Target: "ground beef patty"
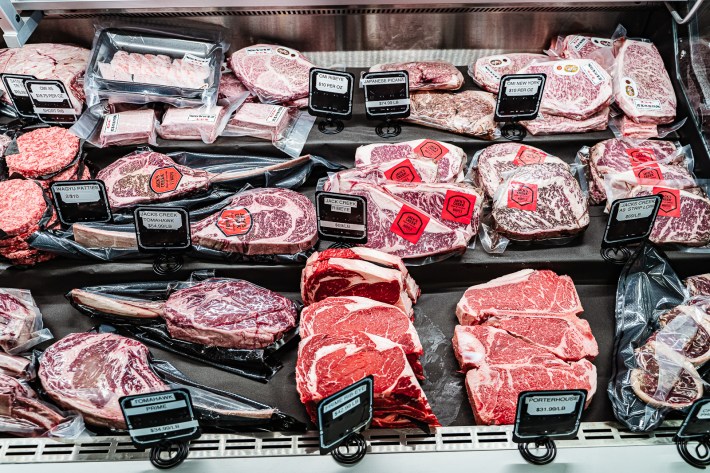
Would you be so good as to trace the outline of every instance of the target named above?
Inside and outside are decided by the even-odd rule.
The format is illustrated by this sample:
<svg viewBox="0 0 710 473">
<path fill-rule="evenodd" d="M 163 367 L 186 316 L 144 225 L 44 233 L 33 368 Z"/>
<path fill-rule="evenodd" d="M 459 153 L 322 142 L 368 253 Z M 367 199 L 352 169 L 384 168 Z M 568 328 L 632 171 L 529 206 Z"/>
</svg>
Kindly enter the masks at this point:
<svg viewBox="0 0 710 473">
<path fill-rule="evenodd" d="M 66 129 L 59 127 L 50 127 L 46 128 L 40 128 L 24 134 L 16 139 L 18 153 L 5 156 L 10 174 L 16 173 L 32 178 L 54 173 L 63 170 L 73 162 L 76 157 L 80 147 L 80 139 Z"/>
<path fill-rule="evenodd" d="M 37 226 L 47 208 L 42 189 L 37 183 L 31 180 L 14 179 L 0 182 L 0 230 L 11 236 L 16 236 L 28 232 Z"/>
</svg>

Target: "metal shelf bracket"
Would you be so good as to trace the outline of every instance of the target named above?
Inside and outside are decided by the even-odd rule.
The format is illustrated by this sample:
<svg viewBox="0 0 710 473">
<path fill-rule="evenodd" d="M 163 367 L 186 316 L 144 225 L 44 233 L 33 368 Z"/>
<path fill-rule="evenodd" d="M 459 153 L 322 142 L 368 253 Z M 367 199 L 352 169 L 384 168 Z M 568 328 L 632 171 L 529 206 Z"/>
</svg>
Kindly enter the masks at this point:
<svg viewBox="0 0 710 473">
<path fill-rule="evenodd" d="M 682 25 L 688 23 L 692 18 L 697 13 L 704 2 L 704 0 L 697 0 L 685 17 L 681 17 L 671 4 L 668 2 L 664 2 L 666 6 L 670 12 L 675 22 Z"/>
<path fill-rule="evenodd" d="M 15 8 L 11 0 L 0 0 L 0 27 L 3 32 L 3 37 L 7 46 L 13 48 L 17 48 L 23 46 L 35 30 L 43 15 L 43 11 L 34 11 L 28 16 L 22 16 Z"/>
</svg>

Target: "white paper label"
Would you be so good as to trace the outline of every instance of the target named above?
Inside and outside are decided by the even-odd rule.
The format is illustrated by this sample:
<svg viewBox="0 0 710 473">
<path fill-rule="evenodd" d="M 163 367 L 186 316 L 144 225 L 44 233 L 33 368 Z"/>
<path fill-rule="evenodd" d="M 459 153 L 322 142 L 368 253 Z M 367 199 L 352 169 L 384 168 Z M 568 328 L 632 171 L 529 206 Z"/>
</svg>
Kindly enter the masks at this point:
<svg viewBox="0 0 710 473">
<path fill-rule="evenodd" d="M 488 59 L 488 64 L 493 67 L 498 68 L 506 66 L 510 64 L 511 62 L 510 58 L 506 56 L 493 56 L 489 58 Z"/>
<path fill-rule="evenodd" d="M 103 133 L 107 135 L 115 134 L 118 130 L 119 114 L 110 114 L 105 117 L 104 122 Z"/>
<path fill-rule="evenodd" d="M 165 394 L 160 394 L 153 396 L 142 397 L 131 400 L 131 405 L 136 406 L 147 404 L 164 403 L 164 402 L 173 401 L 176 399 L 174 393 L 167 393 Z"/>
<path fill-rule="evenodd" d="M 68 96 L 64 93 L 60 87 L 55 84 L 30 84 L 30 95 L 36 100 L 42 102 L 54 102 L 59 103 L 69 100 Z"/>
<path fill-rule="evenodd" d="M 331 210 L 335 212 L 344 213 L 350 214 L 352 209 L 357 207 L 357 202 L 349 200 L 338 199 L 327 197 L 324 199 L 324 203 L 331 206 Z"/>
<path fill-rule="evenodd" d="M 577 64 L 568 62 L 556 62 L 553 67 L 553 71 L 556 75 L 565 76 L 573 76 L 579 73 L 580 68 Z"/>
<path fill-rule="evenodd" d="M 484 72 L 486 74 L 497 81 L 500 81 L 501 75 L 490 66 L 489 65 L 485 65 L 482 69 Z"/>
<path fill-rule="evenodd" d="M 599 66 L 594 62 L 592 61 L 582 66 L 582 70 L 586 76 L 595 87 L 603 83 L 605 79 L 604 75 Z"/>
<path fill-rule="evenodd" d="M 210 58 L 202 58 L 188 53 L 183 56 L 183 61 L 187 63 L 199 66 L 208 66 L 210 62 Z"/>
<path fill-rule="evenodd" d="M 350 392 L 341 397 L 334 400 L 328 404 L 323 408 L 323 413 L 327 413 L 355 398 L 366 392 L 368 386 L 362 385 Z"/>
<path fill-rule="evenodd" d="M 265 122 L 270 125 L 276 124 L 280 122 L 284 115 L 287 111 L 287 107 L 275 106 L 274 107 L 267 117 Z"/>
<path fill-rule="evenodd" d="M 696 417 L 699 419 L 710 419 L 710 403 L 705 403 L 699 410 Z"/>
<path fill-rule="evenodd" d="M 339 222 L 321 221 L 320 223 L 320 227 L 324 228 L 344 230 L 349 230 L 362 232 L 366 231 L 366 226 L 361 224 L 356 224 Z M 345 213 L 351 213 L 349 211 Z"/>
<path fill-rule="evenodd" d="M 529 96 L 534 95 L 538 92 L 541 81 L 540 79 L 510 79 L 505 84 L 505 96 Z"/>
<path fill-rule="evenodd" d="M 23 79 L 15 78 L 7 78 L 7 82 L 13 95 L 20 97 L 27 97 L 28 93 L 23 83 Z"/>
<path fill-rule="evenodd" d="M 651 99 L 634 99 L 633 102 L 634 105 L 637 110 L 643 112 L 647 112 L 660 111 L 662 108 L 661 104 L 659 100 Z"/>
<path fill-rule="evenodd" d="M 398 84 L 402 84 L 406 83 L 406 78 L 399 76 L 397 77 L 384 77 L 368 78 L 361 81 L 362 85 L 381 85 Z"/>
<path fill-rule="evenodd" d="M 625 202 L 620 203 L 616 219 L 619 221 L 624 221 L 648 218 L 652 213 L 655 206 L 655 199 L 644 199 L 644 200 Z"/>
<path fill-rule="evenodd" d="M 573 38 L 569 43 L 570 47 L 575 51 L 579 52 L 587 43 L 588 42 L 587 37 L 575 35 L 577 36 L 573 36 Z"/>
<path fill-rule="evenodd" d="M 333 75 L 332 74 L 318 73 L 316 77 L 316 82 L 315 86 L 318 91 L 342 94 L 347 94 L 348 90 L 348 81 L 346 77 Z"/>
<path fill-rule="evenodd" d="M 247 48 L 245 52 L 249 55 L 267 55 L 272 54 L 272 48 L 270 47 L 255 47 L 251 48 Z"/>
<path fill-rule="evenodd" d="M 147 229 L 154 230 L 179 230 L 182 226 L 182 220 L 181 215 L 175 212 L 151 211 L 144 210 L 140 212 L 142 223 Z"/>
<path fill-rule="evenodd" d="M 77 184 L 75 185 L 68 185 L 59 187 L 56 191 L 60 196 L 62 201 L 66 203 L 78 204 L 81 203 L 91 203 L 100 201 L 100 188 L 98 184 Z"/>
<path fill-rule="evenodd" d="M 611 48 L 613 45 L 613 41 L 610 39 L 606 38 L 592 37 L 591 40 L 594 44 L 601 48 Z"/>
<path fill-rule="evenodd" d="M 191 122 L 212 123 L 216 122 L 218 115 L 216 114 L 189 114 L 186 121 Z"/>
<path fill-rule="evenodd" d="M 568 395 L 566 396 L 533 396 L 526 398 L 528 414 L 532 416 L 568 414 L 574 412 L 579 397 L 574 395 Z"/>
<path fill-rule="evenodd" d="M 35 113 L 43 115 L 76 115 L 73 109 L 62 108 L 44 107 L 35 107 L 34 109 Z"/>
<path fill-rule="evenodd" d="M 410 99 L 398 99 L 394 100 L 388 100 L 370 101 L 366 102 L 366 108 L 371 109 L 371 108 L 388 107 L 407 105 L 411 104 L 410 103 Z"/>
</svg>

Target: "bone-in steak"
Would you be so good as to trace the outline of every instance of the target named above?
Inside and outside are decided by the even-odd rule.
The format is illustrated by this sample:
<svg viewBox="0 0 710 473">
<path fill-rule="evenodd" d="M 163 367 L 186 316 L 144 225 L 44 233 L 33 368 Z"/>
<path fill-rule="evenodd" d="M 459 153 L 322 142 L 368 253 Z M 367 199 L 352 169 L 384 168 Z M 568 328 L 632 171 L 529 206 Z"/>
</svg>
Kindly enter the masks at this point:
<svg viewBox="0 0 710 473">
<path fill-rule="evenodd" d="M 13 434 L 25 437 L 44 434 L 64 420 L 63 416 L 47 405 L 39 401 L 36 394 L 33 390 L 14 378 L 0 373 L 0 422 L 3 426 L 3 432 L 7 434 Z"/>
</svg>

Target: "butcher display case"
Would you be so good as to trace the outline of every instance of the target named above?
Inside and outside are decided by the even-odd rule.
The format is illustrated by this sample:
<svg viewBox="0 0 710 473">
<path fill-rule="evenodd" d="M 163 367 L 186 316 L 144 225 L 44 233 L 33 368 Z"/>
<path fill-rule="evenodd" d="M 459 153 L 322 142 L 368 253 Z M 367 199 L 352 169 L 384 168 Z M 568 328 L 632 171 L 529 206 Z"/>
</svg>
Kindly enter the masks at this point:
<svg viewBox="0 0 710 473">
<path fill-rule="evenodd" d="M 678 25 L 668 9 L 689 12 L 693 2 L 611 1 L 546 2 L 532 1 L 490 3 L 452 0 L 441 4 L 420 0 L 385 5 L 349 0 L 192 1 L 17 0 L 1 2 L 5 44 L 66 43 L 91 48 L 97 22 L 142 22 L 171 27 L 200 23 L 225 27 L 230 52 L 258 43 L 279 44 L 299 51 L 320 67 L 351 72 L 357 80 L 370 66 L 388 62 L 439 60 L 451 62 L 464 74 L 463 90 L 476 90 L 467 69 L 479 57 L 515 52 L 543 53 L 559 35 L 582 33 L 611 39 L 621 24 L 631 37 L 645 38 L 655 43 L 669 73 L 678 101 L 677 116 L 666 138 L 692 148 L 693 172 L 700 182 L 710 179 L 710 8 L 704 5 L 687 25 Z M 617 368 L 615 338 L 618 282 L 623 267 L 604 257 L 601 245 L 608 218 L 603 205 L 589 206 L 589 226 L 581 236 L 561 246 L 517 244 L 498 254 L 485 251 L 480 242 L 463 254 L 436 261 L 417 261 L 408 270 L 423 292 L 415 308 L 415 325 L 424 347 L 422 387 L 443 427 L 431 431 L 370 429 L 364 433 L 368 452 L 364 460 L 351 468 L 356 471 L 466 471 L 473 468 L 491 471 L 535 471 L 519 454 L 511 425 L 477 425 L 450 342 L 456 325 L 456 305 L 467 287 L 523 269 L 546 269 L 572 277 L 599 348 L 596 391 L 574 440 L 558 440 L 559 454 L 551 469 L 570 471 L 597 471 L 610 466 L 631 471 L 693 471 L 677 454 L 674 439 L 684 413 L 673 413 L 654 431 L 634 432 L 617 421 L 606 389 Z M 280 353 L 283 366 L 268 383 L 251 380 L 166 350 L 151 347 L 153 358 L 169 361 L 193 381 L 270 405 L 308 425 L 307 432 L 259 432 L 227 433 L 206 429 L 200 438 L 191 442 L 188 460 L 178 468 L 183 471 L 223 471 L 227 469 L 337 471 L 344 467 L 328 456 L 320 456 L 317 433 L 299 399 L 296 384 L 297 340 L 293 340 Z M 29 289 L 55 339 L 94 328 L 99 322 L 78 312 L 64 296 L 74 288 L 140 281 L 186 281 L 194 271 L 213 269 L 219 277 L 241 278 L 299 301 L 302 264 L 213 261 L 187 258 L 174 274 L 157 274 L 151 258 L 110 261 L 62 257 L 24 269 L 10 268 L 0 271 L 0 286 Z M 128 436 L 116 433 L 87 436 L 74 440 L 8 437 L 0 435 L 0 472 L 75 471 L 103 468 L 112 471 L 147 471 L 150 452 L 136 449 Z M 316 155 L 343 167 L 353 167 L 356 148 L 365 144 L 401 142 L 425 138 L 459 146 L 470 159 L 492 142 L 404 122 L 396 139 L 377 136 L 378 121 L 367 119 L 362 89 L 356 85 L 352 118 L 337 135 L 323 133 L 316 124 L 311 130 L 301 154 Z M 289 158 L 266 140 L 243 136 L 221 137 L 214 142 L 157 140 L 156 151 Z M 615 136 L 611 129 L 583 133 L 527 136 L 524 141 L 575 166 L 579 150 Z M 680 278 L 710 272 L 710 249 L 669 248 L 663 253 Z M 101 168 L 135 150 L 135 146 L 97 148 L 86 144 L 86 160 Z M 325 170 L 316 169 L 298 190 L 313 201 Z M 12 24 L 14 10 L 24 23 Z"/>
</svg>

